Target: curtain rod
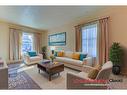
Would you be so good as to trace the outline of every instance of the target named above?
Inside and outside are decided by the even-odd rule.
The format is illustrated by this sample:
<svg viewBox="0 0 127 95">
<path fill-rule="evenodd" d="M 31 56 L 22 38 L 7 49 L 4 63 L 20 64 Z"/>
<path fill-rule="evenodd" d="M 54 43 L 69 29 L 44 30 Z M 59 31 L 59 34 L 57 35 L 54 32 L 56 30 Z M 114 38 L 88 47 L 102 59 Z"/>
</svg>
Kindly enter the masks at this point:
<svg viewBox="0 0 127 95">
<path fill-rule="evenodd" d="M 22 31 L 22 29 L 12 28 L 11 27 L 8 29 L 13 29 Z"/>
<path fill-rule="evenodd" d="M 108 17 L 103 17 L 101 18 L 88 21 L 85 23 L 79 24 L 75 26 L 76 28 L 76 26 L 85 25 L 85 24 L 94 22 L 98 21 L 102 19 L 110 18 L 110 16 L 106 16 Z"/>
<path fill-rule="evenodd" d="M 26 32 L 25 31 L 29 33 L 43 33 L 41 32 L 36 32 L 30 31 L 23 29 L 14 28 L 10 27 L 9 29 L 13 29 L 18 30 L 22 32 Z"/>
</svg>

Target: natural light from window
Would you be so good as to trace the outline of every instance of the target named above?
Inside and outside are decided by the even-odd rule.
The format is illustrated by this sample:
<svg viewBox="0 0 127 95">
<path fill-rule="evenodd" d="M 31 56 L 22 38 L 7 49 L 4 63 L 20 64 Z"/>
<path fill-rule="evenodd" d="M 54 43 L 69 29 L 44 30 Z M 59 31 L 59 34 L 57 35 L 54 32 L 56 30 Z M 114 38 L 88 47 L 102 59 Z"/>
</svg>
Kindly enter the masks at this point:
<svg viewBox="0 0 127 95">
<path fill-rule="evenodd" d="M 33 49 L 33 34 L 29 33 L 25 33 L 25 31 L 22 36 L 22 49 L 21 47 L 22 51 L 22 54 L 28 52 L 28 51 L 32 51 Z"/>
<path fill-rule="evenodd" d="M 97 24 L 91 24 L 87 25 L 83 27 L 82 28 L 82 52 L 87 53 L 89 56 L 96 57 L 97 51 Z"/>
</svg>

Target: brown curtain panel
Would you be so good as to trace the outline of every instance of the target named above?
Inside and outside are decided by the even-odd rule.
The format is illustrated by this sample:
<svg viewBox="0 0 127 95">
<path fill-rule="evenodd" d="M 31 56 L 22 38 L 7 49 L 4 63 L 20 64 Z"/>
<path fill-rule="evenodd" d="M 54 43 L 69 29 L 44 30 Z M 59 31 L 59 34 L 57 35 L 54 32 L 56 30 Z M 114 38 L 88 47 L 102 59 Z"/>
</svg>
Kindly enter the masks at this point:
<svg viewBox="0 0 127 95">
<path fill-rule="evenodd" d="M 10 29 L 9 32 L 9 60 L 13 61 L 18 60 L 22 59 L 21 58 L 21 39 L 22 33 L 18 31 L 20 30 L 18 30 L 14 29 Z"/>
<path fill-rule="evenodd" d="M 41 48 L 42 44 L 41 45 L 42 41 L 42 34 L 40 33 L 34 33 L 34 48 L 38 54 L 39 53 L 41 52 Z"/>
<path fill-rule="evenodd" d="M 79 26 L 75 26 L 75 31 L 76 41 L 76 45 L 75 48 L 76 46 L 76 51 L 79 52 L 81 52 L 82 48 L 82 38 L 81 25 L 77 25 Z"/>
<path fill-rule="evenodd" d="M 104 64 L 107 60 L 108 62 L 109 48 L 109 40 L 108 27 L 108 18 L 102 18 L 104 19 L 99 19 L 99 30 L 98 37 L 99 35 L 98 44 L 99 45 L 98 47 L 99 51 L 98 49 L 98 60 L 99 64 Z"/>
</svg>

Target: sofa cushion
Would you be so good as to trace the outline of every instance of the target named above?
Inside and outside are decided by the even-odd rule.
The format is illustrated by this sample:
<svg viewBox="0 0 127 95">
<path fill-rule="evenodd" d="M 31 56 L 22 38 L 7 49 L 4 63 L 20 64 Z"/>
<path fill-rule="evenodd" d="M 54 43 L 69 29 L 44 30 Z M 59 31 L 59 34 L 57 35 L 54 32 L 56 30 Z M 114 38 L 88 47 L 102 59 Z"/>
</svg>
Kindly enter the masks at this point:
<svg viewBox="0 0 127 95">
<path fill-rule="evenodd" d="M 36 61 L 40 61 L 42 59 L 38 56 L 33 56 L 35 57 L 30 57 L 30 60 L 31 62 Z"/>
<path fill-rule="evenodd" d="M 29 51 L 28 54 L 31 58 L 32 57 L 37 56 L 37 53 L 34 51 Z"/>
<path fill-rule="evenodd" d="M 79 60 L 80 56 L 80 54 L 78 53 L 73 53 L 72 55 L 72 59 L 74 59 Z"/>
<path fill-rule="evenodd" d="M 82 54 L 81 52 L 80 56 L 80 60 L 83 61 L 83 59 L 87 57 L 87 54 Z"/>
<path fill-rule="evenodd" d="M 82 66 L 82 61 L 69 58 L 65 57 L 56 57 L 56 61 L 62 62 L 66 64 L 67 63 L 78 66 Z"/>
<path fill-rule="evenodd" d="M 69 51 L 66 51 L 64 54 L 65 57 L 72 58 L 72 56 L 73 52 Z"/>
</svg>

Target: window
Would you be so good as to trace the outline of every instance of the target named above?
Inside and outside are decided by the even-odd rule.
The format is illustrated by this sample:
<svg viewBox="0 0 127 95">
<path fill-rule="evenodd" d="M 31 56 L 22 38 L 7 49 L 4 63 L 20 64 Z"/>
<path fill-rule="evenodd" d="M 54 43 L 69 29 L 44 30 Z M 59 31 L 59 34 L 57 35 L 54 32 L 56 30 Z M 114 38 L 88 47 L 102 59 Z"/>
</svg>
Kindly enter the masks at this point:
<svg viewBox="0 0 127 95">
<path fill-rule="evenodd" d="M 87 25 L 83 27 L 82 28 L 82 52 L 84 52 L 88 54 L 90 56 L 96 57 L 97 51 L 97 24 L 90 24 L 88 25 Z"/>
<path fill-rule="evenodd" d="M 22 38 L 22 46 L 21 50 L 22 48 L 22 53 L 26 53 L 28 51 L 32 51 L 33 49 L 33 34 L 29 33 L 23 33 Z"/>
</svg>

